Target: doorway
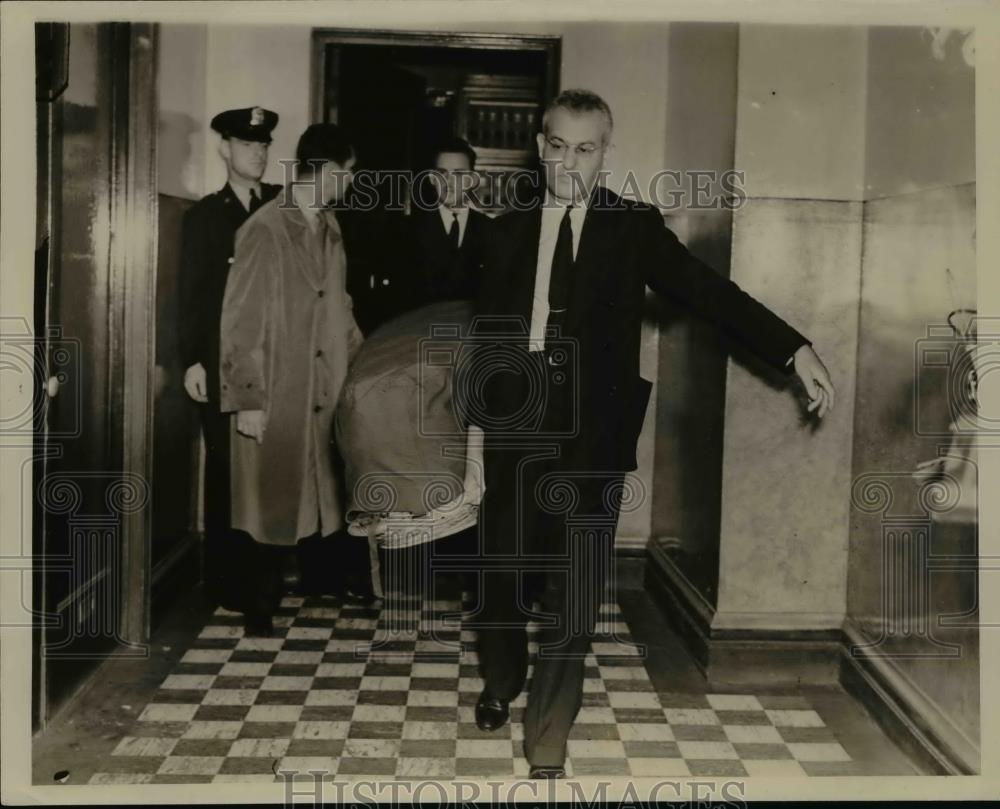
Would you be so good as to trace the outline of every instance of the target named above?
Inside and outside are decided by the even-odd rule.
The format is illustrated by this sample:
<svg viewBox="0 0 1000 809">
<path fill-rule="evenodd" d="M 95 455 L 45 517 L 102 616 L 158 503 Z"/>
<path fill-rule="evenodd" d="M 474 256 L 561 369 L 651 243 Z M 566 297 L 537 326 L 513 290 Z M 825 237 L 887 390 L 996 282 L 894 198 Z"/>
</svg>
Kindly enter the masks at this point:
<svg viewBox="0 0 1000 809">
<path fill-rule="evenodd" d="M 477 167 L 484 170 L 522 168 L 532 165 L 535 136 L 545 104 L 559 91 L 560 37 L 392 32 L 367 32 L 321 29 L 313 33 L 313 121 L 334 122 L 348 128 L 358 147 L 359 161 L 365 168 L 418 170 L 426 166 L 434 143 L 450 135 L 466 138 L 477 152 Z"/>
<path fill-rule="evenodd" d="M 313 32 L 312 121 L 336 123 L 347 130 L 357 150 L 358 168 L 370 171 L 415 173 L 430 167 L 433 145 L 450 136 L 464 137 L 476 152 L 476 170 L 482 176 L 476 194 L 484 212 L 493 216 L 503 210 L 511 193 L 525 200 L 530 193 L 510 177 L 535 185 L 522 174 L 538 168 L 535 140 L 545 105 L 558 93 L 561 43 L 560 37 L 495 34 L 474 34 L 318 29 Z M 359 244 L 370 247 L 354 251 L 348 270 L 348 287 L 361 328 L 366 332 L 381 320 L 368 314 L 395 310 L 397 293 L 391 268 L 405 266 L 405 259 L 392 252 L 414 192 L 428 200 L 426 189 L 413 188 L 390 175 L 375 185 L 376 209 L 352 214 Z"/>
</svg>

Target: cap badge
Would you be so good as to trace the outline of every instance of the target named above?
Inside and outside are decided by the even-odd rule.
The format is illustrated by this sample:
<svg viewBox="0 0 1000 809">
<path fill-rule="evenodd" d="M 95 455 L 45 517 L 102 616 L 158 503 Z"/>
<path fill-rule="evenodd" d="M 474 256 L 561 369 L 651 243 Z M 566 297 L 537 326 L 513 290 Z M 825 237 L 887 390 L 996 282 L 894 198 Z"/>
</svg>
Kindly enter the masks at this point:
<svg viewBox="0 0 1000 809">
<path fill-rule="evenodd" d="M 250 126 L 258 126 L 264 124 L 264 110 L 258 106 L 251 109 L 251 115 Z"/>
</svg>

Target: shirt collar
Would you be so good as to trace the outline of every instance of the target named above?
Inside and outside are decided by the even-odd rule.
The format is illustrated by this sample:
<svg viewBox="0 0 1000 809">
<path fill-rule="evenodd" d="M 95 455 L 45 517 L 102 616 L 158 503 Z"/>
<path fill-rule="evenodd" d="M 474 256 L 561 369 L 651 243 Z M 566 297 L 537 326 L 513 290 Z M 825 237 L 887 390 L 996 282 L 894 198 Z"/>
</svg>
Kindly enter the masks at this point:
<svg viewBox="0 0 1000 809">
<path fill-rule="evenodd" d="M 440 203 L 437 207 L 444 223 L 449 227 L 454 217 L 456 214 L 460 223 L 467 219 L 469 211 L 468 207 L 456 209 L 453 210 Z"/>
<path fill-rule="evenodd" d="M 249 210 L 250 204 L 250 188 L 245 186 L 237 185 L 230 182 L 226 182 L 234 196 L 238 199 L 245 209 Z M 259 199 L 262 199 L 262 186 L 258 185 L 255 189 Z"/>
</svg>

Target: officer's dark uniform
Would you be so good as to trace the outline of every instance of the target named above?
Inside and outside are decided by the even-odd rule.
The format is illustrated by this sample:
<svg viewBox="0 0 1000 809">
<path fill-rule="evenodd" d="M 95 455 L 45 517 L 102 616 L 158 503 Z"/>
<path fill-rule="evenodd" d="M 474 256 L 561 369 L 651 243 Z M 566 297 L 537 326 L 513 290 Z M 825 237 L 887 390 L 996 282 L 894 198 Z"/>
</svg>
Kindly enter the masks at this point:
<svg viewBox="0 0 1000 809">
<path fill-rule="evenodd" d="M 183 219 L 182 260 L 180 275 L 180 350 L 184 369 L 199 363 L 206 369 L 208 403 L 199 405 L 206 448 L 204 500 L 205 550 L 205 575 L 208 594 L 233 610 L 241 608 L 243 594 L 239 586 L 246 574 L 237 554 L 240 539 L 230 534 L 230 414 L 219 412 L 219 335 L 222 304 L 230 265 L 233 259 L 235 234 L 255 209 L 276 196 L 282 186 L 262 183 L 259 203 L 251 200 L 252 211 L 248 211 L 227 182 L 222 189 L 203 198 L 188 210 Z M 231 137 L 270 144 L 272 131 L 278 123 L 278 114 L 258 107 L 223 112 L 214 117 L 210 125 L 225 138 Z"/>
</svg>

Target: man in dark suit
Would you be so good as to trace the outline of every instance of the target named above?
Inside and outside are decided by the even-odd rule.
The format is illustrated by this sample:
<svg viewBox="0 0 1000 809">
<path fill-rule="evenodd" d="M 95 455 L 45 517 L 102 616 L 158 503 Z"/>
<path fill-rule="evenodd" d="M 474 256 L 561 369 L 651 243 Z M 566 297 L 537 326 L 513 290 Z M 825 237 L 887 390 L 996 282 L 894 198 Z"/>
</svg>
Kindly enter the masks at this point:
<svg viewBox="0 0 1000 809">
<path fill-rule="evenodd" d="M 353 300 L 355 319 L 366 336 L 395 317 L 430 303 L 445 300 L 475 300 L 481 271 L 483 234 L 489 218 L 468 205 L 468 197 L 479 181 L 474 172 L 476 155 L 469 143 L 453 136 L 438 143 L 431 155 L 431 171 L 416 175 L 422 179 L 412 191 L 409 216 L 388 208 L 370 207 L 368 193 L 390 194 L 386 187 L 367 189 L 355 205 L 350 191 L 345 205 L 338 207 L 338 217 L 342 222 L 345 244 L 349 257 L 347 285 Z"/>
<path fill-rule="evenodd" d="M 219 152 L 227 167 L 227 183 L 219 190 L 201 199 L 186 212 L 183 222 L 182 259 L 180 274 L 180 350 L 185 371 L 184 386 L 190 397 L 199 404 L 206 451 L 204 475 L 205 583 L 209 596 L 231 609 L 241 609 L 241 585 L 247 573 L 236 556 L 239 543 L 230 533 L 230 414 L 219 412 L 219 332 L 223 297 L 233 256 L 235 233 L 258 208 L 276 196 L 282 186 L 260 182 L 267 165 L 271 134 L 279 120 L 277 113 L 258 107 L 222 111 L 211 120 L 211 128 L 220 134 Z"/>
<path fill-rule="evenodd" d="M 413 279 L 418 299 L 424 303 L 457 299 L 476 299 L 482 268 L 482 253 L 484 233 L 488 220 L 485 215 L 470 207 L 468 197 L 476 182 L 474 173 L 476 154 L 470 144 L 463 139 L 455 137 L 438 144 L 432 156 L 433 173 L 429 175 L 431 190 L 428 201 L 418 191 L 417 202 L 410 216 L 410 238 Z M 423 203 L 434 200 L 432 207 Z"/>
<path fill-rule="evenodd" d="M 475 348 L 467 371 L 456 375 L 456 387 L 472 433 L 483 432 L 485 489 L 480 511 L 482 583 L 481 611 L 476 617 L 479 659 L 485 686 L 475 709 L 478 726 L 493 731 L 508 721 L 509 703 L 524 687 L 528 662 L 525 625 L 530 613 L 522 582 L 532 571 L 543 570 L 542 630 L 524 721 L 524 750 L 533 777 L 563 777 L 568 734 L 582 702 L 583 665 L 613 566 L 613 541 L 628 472 L 636 468 L 635 451 L 652 384 L 639 376 L 640 333 L 645 287 L 667 295 L 712 322 L 773 367 L 800 376 L 811 401 L 808 409 L 822 418 L 833 404 L 834 392 L 828 373 L 806 338 L 740 289 L 689 254 L 653 207 L 626 201 L 597 183 L 612 130 L 612 112 L 601 98 L 586 90 L 567 90 L 548 107 L 537 142 L 543 166 L 544 198 L 532 209 L 511 212 L 491 223 L 485 250 L 485 270 L 479 298 Z"/>
</svg>

